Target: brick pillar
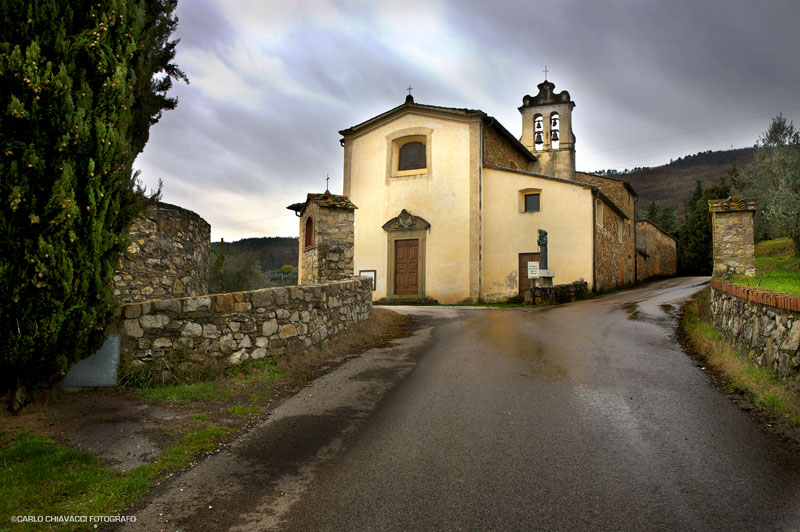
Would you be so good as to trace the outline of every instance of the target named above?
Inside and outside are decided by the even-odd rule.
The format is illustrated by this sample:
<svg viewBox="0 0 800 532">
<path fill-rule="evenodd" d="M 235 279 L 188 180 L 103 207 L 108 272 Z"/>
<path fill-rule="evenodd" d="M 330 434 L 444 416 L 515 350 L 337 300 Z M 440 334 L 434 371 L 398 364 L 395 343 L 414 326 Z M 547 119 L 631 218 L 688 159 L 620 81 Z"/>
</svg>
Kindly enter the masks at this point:
<svg viewBox="0 0 800 532">
<path fill-rule="evenodd" d="M 745 200 L 735 196 L 726 199 L 708 200 L 709 209 L 712 214 L 713 258 L 714 265 L 713 276 L 718 277 L 733 275 L 743 275 L 754 278 L 756 272 L 754 248 L 754 215 L 757 205 L 756 200 Z"/>
</svg>

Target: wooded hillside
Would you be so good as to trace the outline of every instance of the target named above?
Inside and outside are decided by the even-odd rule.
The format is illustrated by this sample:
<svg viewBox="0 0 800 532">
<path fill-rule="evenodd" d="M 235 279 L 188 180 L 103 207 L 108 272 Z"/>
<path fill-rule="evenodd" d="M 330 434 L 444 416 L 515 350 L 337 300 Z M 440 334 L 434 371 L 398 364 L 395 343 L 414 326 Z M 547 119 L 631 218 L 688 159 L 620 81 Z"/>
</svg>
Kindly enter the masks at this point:
<svg viewBox="0 0 800 532">
<path fill-rule="evenodd" d="M 698 179 L 706 186 L 719 183 L 720 177 L 726 175 L 734 163 L 739 169 L 753 161 L 753 148 L 747 148 L 721 151 L 709 151 L 683 157 L 663 166 L 648 168 L 636 168 L 621 172 L 607 171 L 602 174 L 623 179 L 633 186 L 639 196 L 637 204 L 639 209 L 646 207 L 652 199 L 661 205 L 667 205 L 675 208 L 681 213 L 685 213 L 687 207 L 685 203 L 691 195 Z"/>
<path fill-rule="evenodd" d="M 260 263 L 263 271 L 276 270 L 287 264 L 297 267 L 299 250 L 299 242 L 297 237 L 262 237 L 260 238 L 247 238 L 232 242 L 224 242 L 225 251 L 234 254 L 252 254 Z M 219 250 L 220 242 L 213 242 L 212 247 Z"/>
</svg>

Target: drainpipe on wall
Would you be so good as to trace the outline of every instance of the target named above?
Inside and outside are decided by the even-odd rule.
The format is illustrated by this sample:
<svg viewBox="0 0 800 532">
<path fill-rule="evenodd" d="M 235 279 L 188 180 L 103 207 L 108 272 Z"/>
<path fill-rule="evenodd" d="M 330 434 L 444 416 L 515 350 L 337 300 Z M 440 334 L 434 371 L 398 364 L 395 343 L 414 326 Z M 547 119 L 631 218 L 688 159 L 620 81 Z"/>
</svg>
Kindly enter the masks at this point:
<svg viewBox="0 0 800 532">
<path fill-rule="evenodd" d="M 480 133 L 481 137 L 480 142 L 480 149 L 481 151 L 479 167 L 479 222 L 479 243 L 478 284 L 478 302 L 480 302 L 482 297 L 482 247 L 483 237 L 482 208 L 482 169 L 485 162 L 485 124 L 482 119 L 481 124 Z"/>
<path fill-rule="evenodd" d="M 638 233 L 636 227 L 636 200 L 633 200 L 633 268 L 633 284 L 639 283 L 639 257 L 636 245 Z"/>
<path fill-rule="evenodd" d="M 596 238 L 597 234 L 596 223 L 596 209 L 597 201 L 599 198 L 599 190 L 597 187 L 593 187 L 594 192 L 592 204 L 593 210 L 593 215 L 591 220 L 593 233 L 592 248 L 592 273 L 593 287 L 592 292 L 597 292 L 597 275 Z"/>
</svg>

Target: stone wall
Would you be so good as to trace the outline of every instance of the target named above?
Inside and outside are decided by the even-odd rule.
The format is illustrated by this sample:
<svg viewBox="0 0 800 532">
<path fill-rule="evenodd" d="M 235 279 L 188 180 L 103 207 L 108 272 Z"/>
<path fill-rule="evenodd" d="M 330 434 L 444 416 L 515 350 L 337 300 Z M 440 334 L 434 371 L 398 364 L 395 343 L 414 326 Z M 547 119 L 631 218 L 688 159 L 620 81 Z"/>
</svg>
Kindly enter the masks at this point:
<svg viewBox="0 0 800 532">
<path fill-rule="evenodd" d="M 530 161 L 524 155 L 499 133 L 495 127 L 484 127 L 484 164 L 504 168 L 523 170 L 528 170 Z"/>
<path fill-rule="evenodd" d="M 714 324 L 718 331 L 749 353 L 750 358 L 760 365 L 772 368 L 796 390 L 800 391 L 800 296 L 786 295 L 729 283 L 714 278 L 711 282 L 711 310 Z"/>
<path fill-rule="evenodd" d="M 633 231 L 629 231 L 629 220 L 625 220 L 604 201 L 602 226 L 595 223 L 595 246 L 596 266 L 595 270 L 596 282 L 595 290 L 607 290 L 623 285 L 632 284 L 634 280 L 635 265 L 634 260 L 634 244 Z M 623 230 L 622 241 L 619 240 L 618 222 L 623 223 Z"/>
<path fill-rule="evenodd" d="M 302 246 L 305 241 L 305 222 L 309 216 L 313 217 L 314 232 L 312 246 L 302 248 L 300 260 L 301 274 L 300 284 L 318 283 L 349 278 L 353 276 L 354 210 L 323 206 L 310 201 L 301 219 L 301 230 L 300 241 Z"/>
<path fill-rule="evenodd" d="M 757 206 L 755 201 L 735 198 L 720 200 L 709 200 L 709 208 L 712 214 L 713 256 L 714 267 L 713 272 L 713 277 L 733 275 L 755 276 L 754 215 Z"/>
<path fill-rule="evenodd" d="M 625 181 L 618 179 L 595 175 L 583 172 L 575 172 L 575 179 L 578 181 L 591 184 L 597 187 L 617 205 L 626 215 L 631 220 L 635 220 L 635 197 Z"/>
<path fill-rule="evenodd" d="M 347 328 L 351 324 L 367 319 L 371 309 L 371 280 L 366 277 L 323 284 L 262 289 L 253 291 L 131 303 L 122 306 L 114 329 L 122 335 L 121 349 L 124 360 L 134 360 L 141 364 L 160 357 L 200 363 L 204 361 L 223 361 L 235 365 L 245 360 L 274 356 L 315 345 Z"/>
<path fill-rule="evenodd" d="M 677 240 L 651 222 L 646 220 L 636 221 L 637 272 L 637 280 L 641 281 L 655 277 L 671 276 L 675 275 L 677 266 Z"/>
<path fill-rule="evenodd" d="M 114 292 L 122 303 L 154 299 L 202 295 L 208 293 L 210 242 L 210 225 L 194 212 L 167 203 L 158 203 L 146 212 L 143 217 L 135 221 L 130 230 L 131 243 L 114 277 Z"/>
<path fill-rule="evenodd" d="M 545 287 L 534 287 L 534 293 L 533 300 L 535 305 L 546 304 L 551 302 L 562 303 L 573 301 L 583 294 L 588 292 L 588 282 L 577 281 L 572 283 L 568 284 Z"/>
</svg>

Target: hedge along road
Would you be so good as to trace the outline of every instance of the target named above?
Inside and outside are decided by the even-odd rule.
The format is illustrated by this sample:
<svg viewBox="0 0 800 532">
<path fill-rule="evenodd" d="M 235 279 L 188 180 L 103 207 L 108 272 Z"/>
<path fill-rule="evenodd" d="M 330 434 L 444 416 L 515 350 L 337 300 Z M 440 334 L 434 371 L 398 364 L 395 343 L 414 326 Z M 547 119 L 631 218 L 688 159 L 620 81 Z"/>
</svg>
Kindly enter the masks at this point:
<svg viewBox="0 0 800 532">
<path fill-rule="evenodd" d="M 676 341 L 675 330 L 679 304 L 706 285 L 707 277 L 669 280 L 583 302 L 539 309 L 399 308 L 417 317 L 416 333 L 394 347 L 369 351 L 320 379 L 276 408 L 269 420 L 200 465 L 162 484 L 137 506 L 123 513 L 137 515 L 130 529 L 161 530 L 800 530 L 800 458 L 794 448 L 763 430 L 709 382 Z"/>
</svg>

